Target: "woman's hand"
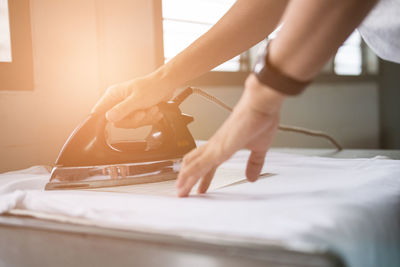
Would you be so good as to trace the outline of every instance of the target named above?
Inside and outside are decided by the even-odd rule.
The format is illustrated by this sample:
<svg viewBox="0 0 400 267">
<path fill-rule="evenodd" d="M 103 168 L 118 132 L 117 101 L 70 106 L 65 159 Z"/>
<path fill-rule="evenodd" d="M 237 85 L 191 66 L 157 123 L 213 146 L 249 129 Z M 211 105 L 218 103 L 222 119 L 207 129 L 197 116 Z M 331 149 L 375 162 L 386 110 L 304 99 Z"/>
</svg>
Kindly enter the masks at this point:
<svg viewBox="0 0 400 267">
<path fill-rule="evenodd" d="M 265 156 L 278 126 L 280 110 L 284 99 L 283 95 L 260 83 L 252 73 L 246 81 L 245 90 L 239 102 L 235 107 L 232 113 L 222 126 L 210 140 L 204 145 L 196 149 L 189 153 L 184 157 L 182 167 L 177 180 L 176 185 L 178 192 L 178 196 L 183 197 L 188 196 L 193 186 L 199 181 L 198 193 L 205 193 L 209 186 L 216 170 L 218 166 L 228 159 L 238 150 L 244 148 L 251 150 L 251 153 L 247 163 L 246 176 L 249 181 L 253 182 L 257 180 L 263 167 Z"/>
<path fill-rule="evenodd" d="M 127 128 L 135 128 L 140 126 L 149 124 L 162 118 L 162 113 L 160 113 L 156 105 L 163 101 L 168 101 L 173 95 L 173 89 L 167 87 L 160 82 L 154 76 L 150 75 L 145 77 L 110 86 L 92 110 L 92 113 L 98 113 L 105 112 L 107 120 L 114 123 L 116 127 Z"/>
</svg>

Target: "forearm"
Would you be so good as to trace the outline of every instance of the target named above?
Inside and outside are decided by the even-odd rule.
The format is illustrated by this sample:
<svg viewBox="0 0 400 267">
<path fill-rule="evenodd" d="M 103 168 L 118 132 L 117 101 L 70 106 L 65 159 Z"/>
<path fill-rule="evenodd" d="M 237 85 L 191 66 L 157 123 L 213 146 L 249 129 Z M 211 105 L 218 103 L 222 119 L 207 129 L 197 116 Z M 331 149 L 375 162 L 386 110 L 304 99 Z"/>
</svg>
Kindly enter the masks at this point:
<svg viewBox="0 0 400 267">
<path fill-rule="evenodd" d="M 296 79 L 304 81 L 312 79 L 320 70 L 332 56 L 349 35 L 360 23 L 372 8 L 377 0 L 346 0 L 342 1 L 332 0 L 291 0 L 285 12 L 284 19 L 284 25 L 275 40 L 271 43 L 269 55 L 271 64 L 282 72 Z"/>
<path fill-rule="evenodd" d="M 170 87 L 175 88 L 188 81 L 199 76 L 226 61 L 246 50 L 260 41 L 273 31 L 280 20 L 286 5 L 287 1 L 265 0 L 238 0 L 232 7 L 211 29 L 192 44 L 154 73 L 159 79 Z"/>
</svg>

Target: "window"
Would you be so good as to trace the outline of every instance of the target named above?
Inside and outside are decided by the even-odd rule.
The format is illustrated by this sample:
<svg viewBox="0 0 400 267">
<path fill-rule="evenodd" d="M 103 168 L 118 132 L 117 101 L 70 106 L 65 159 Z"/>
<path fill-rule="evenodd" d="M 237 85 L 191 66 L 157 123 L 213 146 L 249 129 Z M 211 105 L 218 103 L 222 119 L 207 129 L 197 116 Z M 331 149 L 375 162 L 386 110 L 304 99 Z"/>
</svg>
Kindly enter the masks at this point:
<svg viewBox="0 0 400 267">
<path fill-rule="evenodd" d="M 166 62 L 180 52 L 212 27 L 229 9 L 234 4 L 235 0 L 187 0 L 183 1 L 179 0 L 155 0 L 155 7 L 160 4 L 162 11 L 158 13 L 162 16 L 161 25 L 162 37 L 160 41 L 163 44 L 157 49 L 163 52 L 156 51 L 156 54 L 162 54 L 162 63 Z M 210 72 L 190 82 L 190 85 L 199 85 L 203 86 L 210 85 L 242 85 L 250 69 L 249 52 L 245 52 L 239 56 L 237 56 L 215 68 Z M 161 31 L 156 28 L 156 32 Z"/>
<path fill-rule="evenodd" d="M 9 25 L 8 8 L 8 4 L 7 0 L 0 0 L 0 62 L 11 62 L 11 45 L 10 36 Z"/>
<path fill-rule="evenodd" d="M 162 0 L 163 27 L 164 41 L 164 58 L 166 62 L 188 46 L 199 37 L 211 28 L 228 10 L 234 4 L 235 0 L 187 0 L 183 1 L 179 0 Z M 248 70 L 248 63 L 243 59 L 247 57 L 245 54 L 235 57 L 212 70 L 215 71 L 235 72 L 237 71 Z"/>
<path fill-rule="evenodd" d="M 161 41 L 163 46 L 163 62 L 166 62 L 184 49 L 213 26 L 230 8 L 234 4 L 235 0 L 160 0 L 162 4 L 162 31 L 163 37 Z M 330 62 L 325 67 L 316 81 L 358 80 L 372 77 L 377 73 L 377 68 L 378 64 L 376 56 L 370 51 L 362 40 L 358 31 L 354 31 L 338 50 L 336 54 Z M 218 66 L 201 78 L 196 80 L 202 85 L 238 85 L 243 83 L 254 63 L 257 52 L 258 44 L 248 51 Z M 270 35 L 276 35 L 279 30 L 279 28 Z"/>
<path fill-rule="evenodd" d="M 339 80 L 348 81 L 371 80 L 376 80 L 376 76 L 378 73 L 378 58 L 367 46 L 362 39 L 358 31 L 356 29 L 338 49 L 335 55 L 324 68 L 319 76 L 320 80 L 333 81 Z"/>
<path fill-rule="evenodd" d="M 32 47 L 32 43 L 30 21 L 30 11 L 29 0 L 0 0 L 0 90 L 33 90 L 33 68 Z"/>
<path fill-rule="evenodd" d="M 362 62 L 361 39 L 361 35 L 356 31 L 354 31 L 338 50 L 334 58 L 334 66 L 333 64 L 335 74 L 342 75 L 360 75 L 362 72 Z"/>
</svg>

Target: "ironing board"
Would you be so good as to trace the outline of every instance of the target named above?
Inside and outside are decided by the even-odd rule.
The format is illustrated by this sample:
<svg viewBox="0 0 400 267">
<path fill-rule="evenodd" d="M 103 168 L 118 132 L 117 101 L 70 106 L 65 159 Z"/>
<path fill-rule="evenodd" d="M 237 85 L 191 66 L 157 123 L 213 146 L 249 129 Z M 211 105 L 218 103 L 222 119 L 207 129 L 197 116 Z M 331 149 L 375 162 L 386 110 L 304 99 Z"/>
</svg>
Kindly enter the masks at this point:
<svg viewBox="0 0 400 267">
<path fill-rule="evenodd" d="M 34 265 L 81 266 L 106 266 L 110 265 L 127 266 L 135 265 L 140 266 L 343 266 L 344 262 L 337 254 L 327 251 L 316 251 L 310 248 L 308 252 L 304 245 L 300 251 L 295 248 L 288 248 L 275 241 L 240 238 L 230 236 L 196 235 L 185 235 L 184 237 L 166 232 L 162 233 L 145 233 L 141 231 L 128 231 L 50 221 L 18 216 L 6 216 L 0 216 L 0 233 L 2 237 L 0 243 L 0 263 L 18 266 Z M 297 154 L 342 158 L 385 156 L 394 159 L 400 159 L 400 151 L 390 151 L 378 150 L 374 151 L 358 150 L 345 150 L 337 153 L 332 150 L 316 149 L 272 149 L 273 152 L 281 152 Z"/>
</svg>

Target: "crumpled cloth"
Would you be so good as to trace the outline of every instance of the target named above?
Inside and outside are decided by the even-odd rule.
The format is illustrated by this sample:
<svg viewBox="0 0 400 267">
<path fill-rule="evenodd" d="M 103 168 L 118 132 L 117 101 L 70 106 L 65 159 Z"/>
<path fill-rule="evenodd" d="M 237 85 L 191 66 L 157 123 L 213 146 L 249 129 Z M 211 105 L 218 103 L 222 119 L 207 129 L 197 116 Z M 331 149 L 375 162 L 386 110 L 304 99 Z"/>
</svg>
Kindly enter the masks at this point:
<svg viewBox="0 0 400 267">
<path fill-rule="evenodd" d="M 82 191 L 42 191 L 49 178 L 49 173 L 41 166 L 19 171 L 0 174 L 0 214 L 17 210 L 28 212 L 37 217 L 51 216 L 53 220 L 68 221 L 78 223 L 83 222 L 98 226 L 129 230 L 158 232 L 179 235 L 185 237 L 207 236 L 208 238 L 249 239 L 259 242 L 274 242 L 287 247 L 307 251 L 330 251 L 340 256 L 348 266 L 400 266 L 400 161 L 378 157 L 367 159 L 339 159 L 303 156 L 270 152 L 267 156 L 263 172 L 276 174 L 253 183 L 243 183 L 216 190 L 205 195 L 193 195 L 188 198 L 180 198 L 164 196 Z M 248 151 L 240 151 L 222 167 L 236 170 L 243 177 Z"/>
</svg>

